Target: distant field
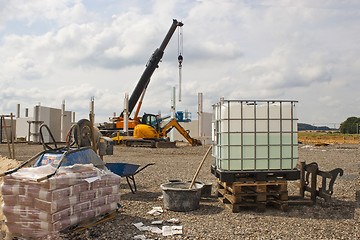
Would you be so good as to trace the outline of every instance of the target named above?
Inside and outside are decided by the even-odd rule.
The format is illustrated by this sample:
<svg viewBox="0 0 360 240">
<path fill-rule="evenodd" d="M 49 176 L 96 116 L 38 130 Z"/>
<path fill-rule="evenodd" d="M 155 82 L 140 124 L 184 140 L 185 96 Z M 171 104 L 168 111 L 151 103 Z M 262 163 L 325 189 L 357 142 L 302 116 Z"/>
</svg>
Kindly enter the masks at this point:
<svg viewBox="0 0 360 240">
<path fill-rule="evenodd" d="M 359 135 L 357 134 L 345 134 L 330 132 L 310 132 L 302 131 L 298 133 L 298 141 L 304 143 L 324 143 L 328 144 L 343 143 L 359 143 Z"/>
</svg>

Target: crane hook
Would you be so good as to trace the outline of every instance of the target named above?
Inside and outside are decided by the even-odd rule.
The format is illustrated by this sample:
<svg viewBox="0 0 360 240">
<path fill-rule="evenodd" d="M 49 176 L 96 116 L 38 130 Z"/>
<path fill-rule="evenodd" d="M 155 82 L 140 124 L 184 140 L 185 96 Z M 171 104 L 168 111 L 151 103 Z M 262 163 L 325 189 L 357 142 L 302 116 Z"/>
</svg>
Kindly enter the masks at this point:
<svg viewBox="0 0 360 240">
<path fill-rule="evenodd" d="M 182 65 L 183 60 L 183 56 L 180 54 L 178 57 L 179 67 L 183 66 Z"/>
</svg>

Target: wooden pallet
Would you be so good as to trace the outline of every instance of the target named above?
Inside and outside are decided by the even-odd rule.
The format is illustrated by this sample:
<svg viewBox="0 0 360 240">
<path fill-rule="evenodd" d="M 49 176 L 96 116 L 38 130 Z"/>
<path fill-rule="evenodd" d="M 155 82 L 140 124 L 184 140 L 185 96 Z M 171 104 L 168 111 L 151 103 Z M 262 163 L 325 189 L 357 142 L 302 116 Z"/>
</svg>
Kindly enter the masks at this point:
<svg viewBox="0 0 360 240">
<path fill-rule="evenodd" d="M 257 182 L 224 182 L 218 181 L 218 189 L 217 194 L 220 201 L 233 212 L 239 212 L 241 208 L 253 208 L 259 211 L 264 211 L 267 205 L 273 205 L 278 207 L 285 211 L 288 209 L 287 199 L 288 201 L 287 181 Z"/>
</svg>

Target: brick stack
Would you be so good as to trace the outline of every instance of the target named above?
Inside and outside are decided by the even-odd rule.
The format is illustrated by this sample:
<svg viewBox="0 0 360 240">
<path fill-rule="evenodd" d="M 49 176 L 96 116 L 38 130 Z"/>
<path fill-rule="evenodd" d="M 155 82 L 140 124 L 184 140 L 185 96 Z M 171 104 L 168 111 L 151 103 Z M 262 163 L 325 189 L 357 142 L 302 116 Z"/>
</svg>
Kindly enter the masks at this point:
<svg viewBox="0 0 360 240">
<path fill-rule="evenodd" d="M 43 166 L 35 168 L 27 168 L 21 169 L 15 173 L 4 177 L 4 182 L 1 187 L 1 191 L 4 199 L 3 212 L 6 217 L 6 224 L 10 233 L 27 237 L 42 237 L 65 229 L 115 210 L 120 199 L 120 176 L 114 174 L 106 170 L 101 170 L 90 164 L 79 165 L 68 167 L 62 167 L 55 176 L 47 180 L 38 183 L 35 179 L 45 176 L 55 170 L 50 166 Z"/>
</svg>

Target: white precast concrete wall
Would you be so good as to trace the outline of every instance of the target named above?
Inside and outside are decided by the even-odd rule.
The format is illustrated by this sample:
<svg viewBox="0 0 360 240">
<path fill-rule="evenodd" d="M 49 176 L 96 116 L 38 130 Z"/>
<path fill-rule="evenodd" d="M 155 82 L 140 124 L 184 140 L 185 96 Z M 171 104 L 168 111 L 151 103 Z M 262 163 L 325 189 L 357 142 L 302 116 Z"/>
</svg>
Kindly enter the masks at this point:
<svg viewBox="0 0 360 240">
<path fill-rule="evenodd" d="M 63 133 L 64 139 L 62 139 L 62 141 L 66 141 L 66 136 L 69 130 L 73 123 L 72 120 L 72 111 L 64 111 L 64 120 L 63 125 L 64 123 Z"/>
<path fill-rule="evenodd" d="M 28 133 L 29 129 L 28 121 L 33 121 L 33 117 L 24 117 L 20 118 L 17 118 L 16 121 L 16 138 L 25 138 L 23 139 L 28 140 Z"/>
<path fill-rule="evenodd" d="M 38 121 L 42 122 L 48 126 L 52 134 L 57 142 L 65 141 L 65 139 L 61 139 L 61 109 L 57 109 L 43 106 L 34 106 L 39 108 L 39 114 Z M 40 139 L 32 134 L 40 131 L 36 128 L 39 128 L 40 124 L 36 124 L 32 123 L 30 129 L 31 135 L 29 139 L 29 125 L 28 121 L 33 121 L 37 118 L 34 116 L 32 117 L 17 118 L 16 129 L 17 127 L 16 136 L 18 138 L 26 138 L 26 139 L 37 143 Z M 65 137 L 72 124 L 71 120 L 72 112 L 70 111 L 64 111 L 64 122 L 63 135 Z M 49 143 L 50 137 L 47 131 L 44 129 L 43 133 L 44 141 Z M 36 111 L 33 112 L 36 114 Z"/>
<path fill-rule="evenodd" d="M 199 136 L 199 121 L 197 120 L 193 120 L 190 122 L 182 122 L 178 123 L 186 130 L 188 130 L 191 132 L 189 133 L 192 138 L 201 139 L 205 138 L 205 144 L 211 144 L 211 137 L 212 125 L 211 127 L 212 119 L 212 113 L 208 113 L 204 112 L 202 114 L 203 122 L 202 124 L 203 128 L 203 134 L 205 134 L 205 136 Z M 172 130 L 175 131 L 175 140 L 178 141 L 183 141 L 187 142 L 187 140 L 175 129 Z M 203 139 L 202 142 L 203 144 Z"/>
</svg>

